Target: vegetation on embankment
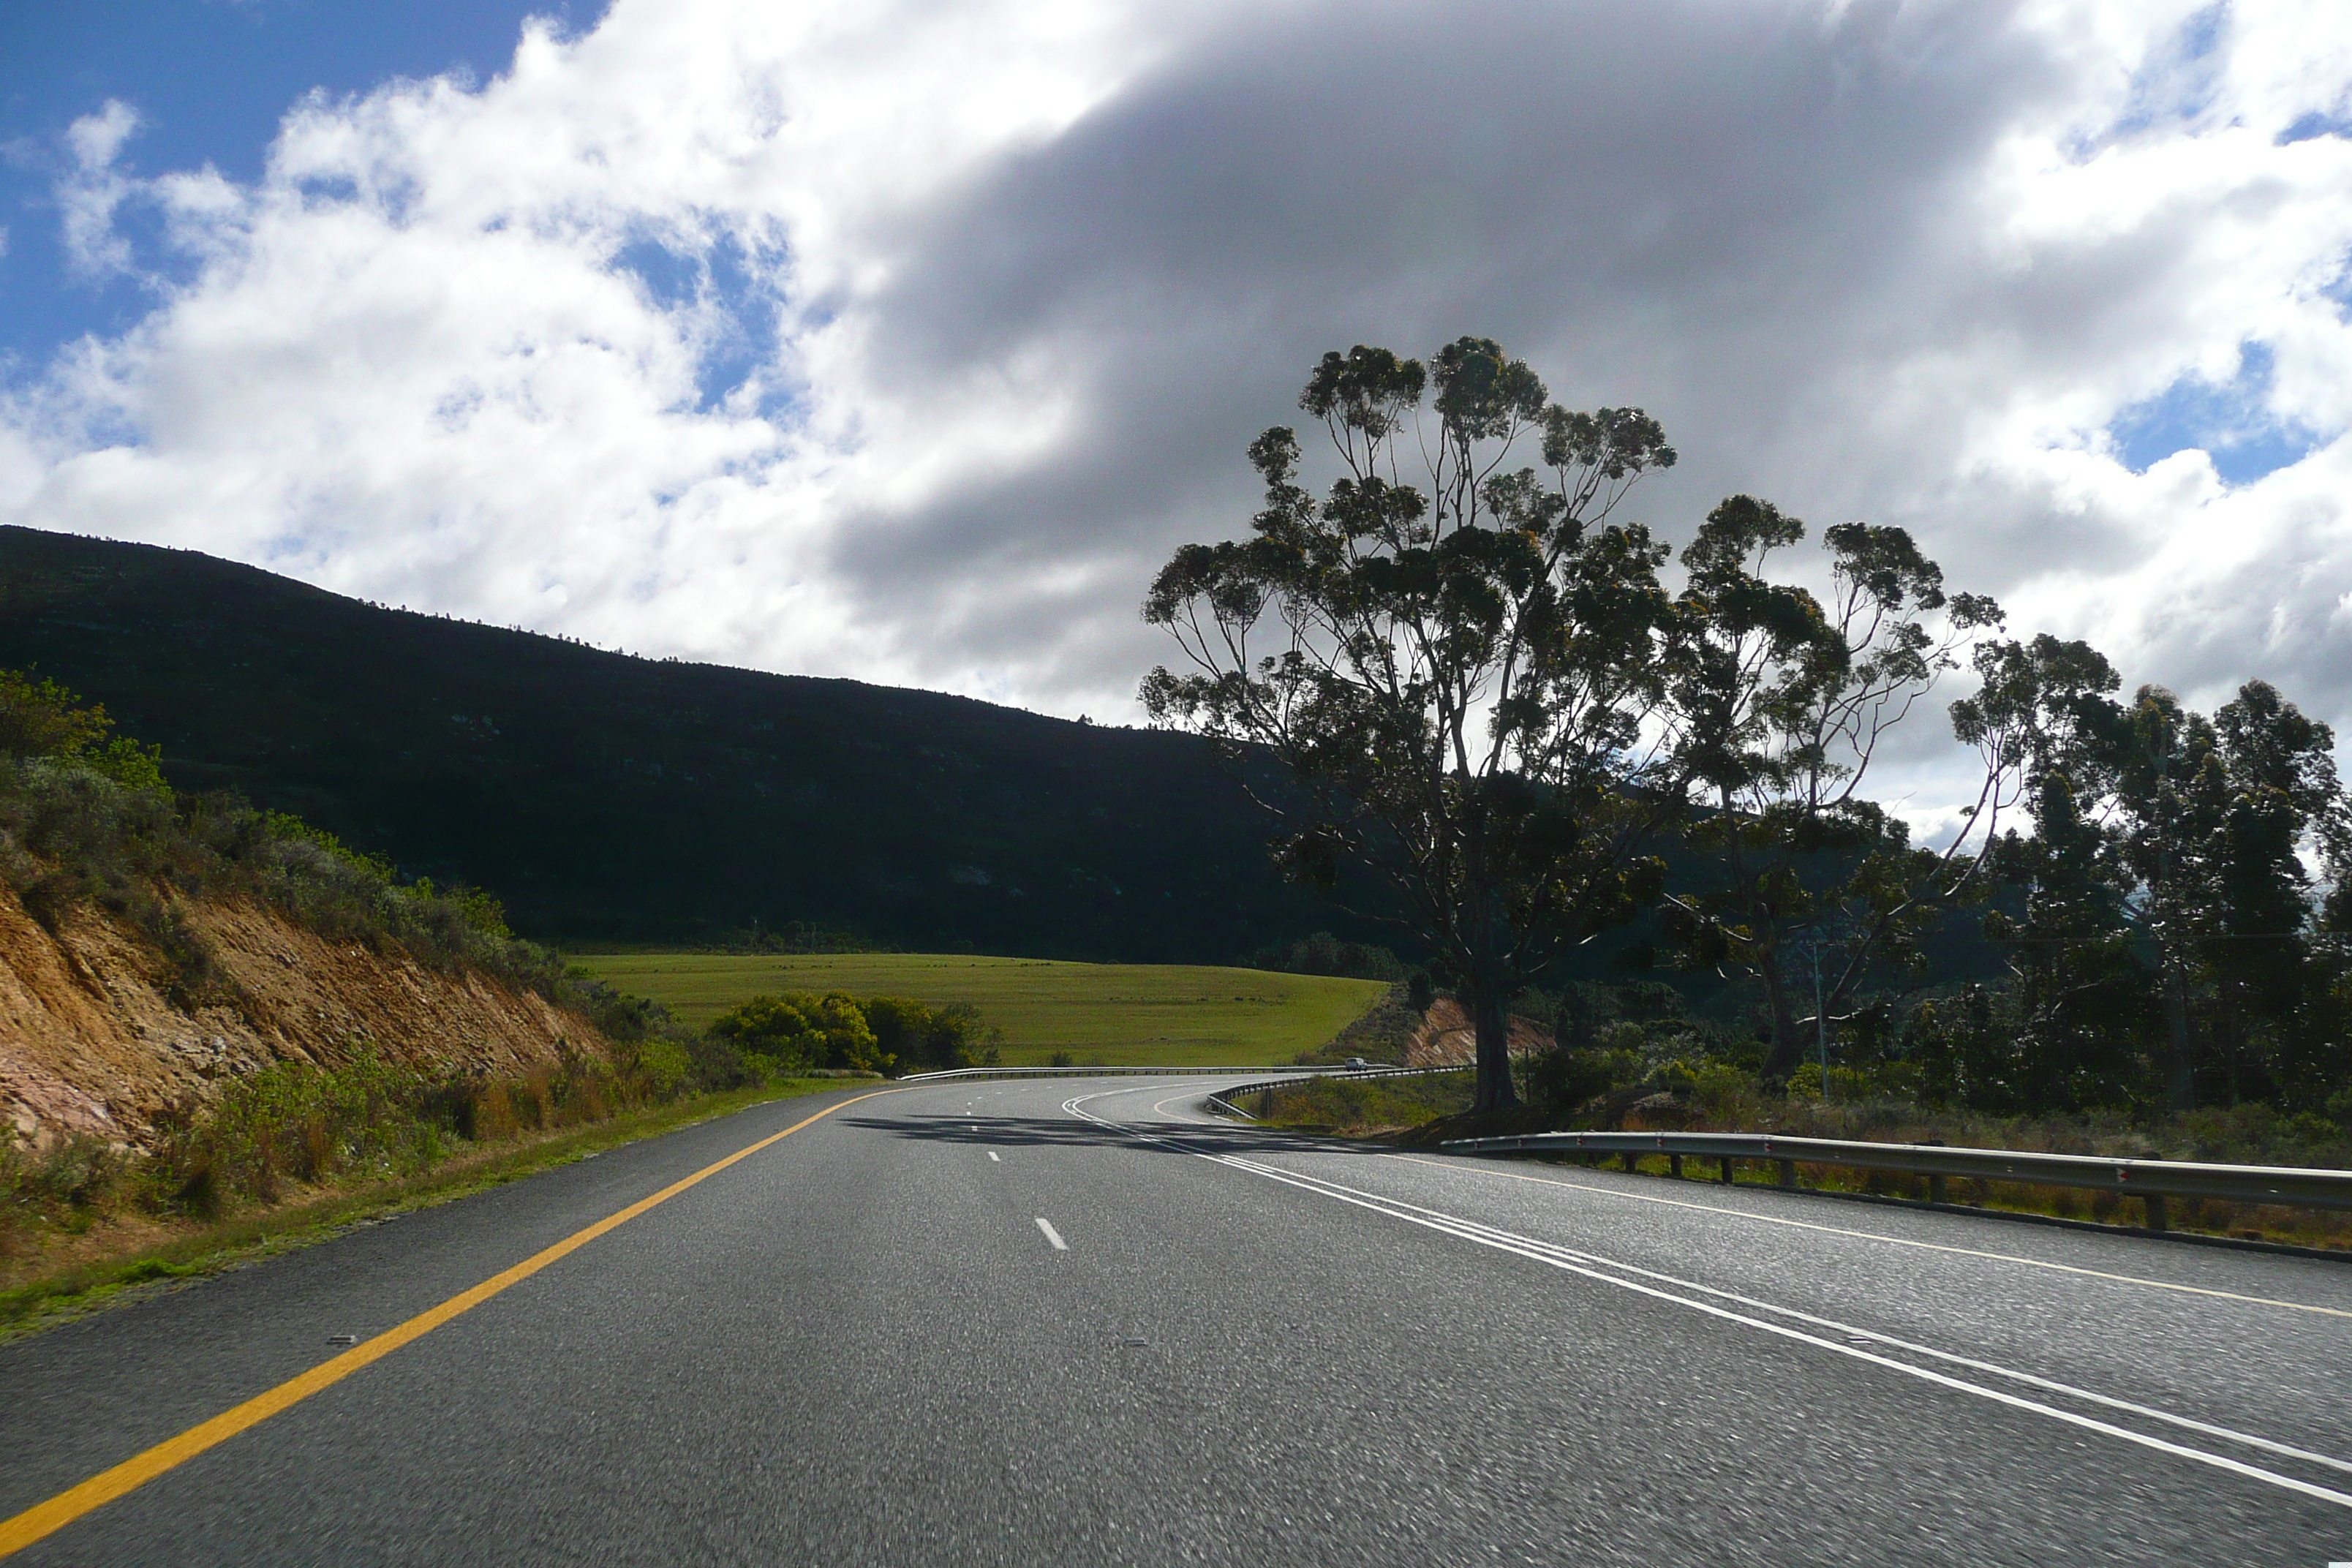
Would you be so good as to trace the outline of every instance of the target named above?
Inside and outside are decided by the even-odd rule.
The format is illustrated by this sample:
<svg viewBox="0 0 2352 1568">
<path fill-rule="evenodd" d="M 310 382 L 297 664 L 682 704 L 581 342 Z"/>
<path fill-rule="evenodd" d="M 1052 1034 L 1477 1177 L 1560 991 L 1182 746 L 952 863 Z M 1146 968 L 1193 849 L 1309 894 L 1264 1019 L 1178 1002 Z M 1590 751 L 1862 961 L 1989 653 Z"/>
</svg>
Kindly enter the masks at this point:
<svg viewBox="0 0 2352 1568">
<path fill-rule="evenodd" d="M 0 1128 L 0 1340 L 143 1283 L 204 1274 L 322 1238 L 352 1223 L 437 1203 L 594 1152 L 774 1099 L 838 1089 L 856 1073 L 781 1078 L 744 1074 L 740 1058 L 720 1047 L 696 1052 L 658 1039 L 617 1065 L 585 1059 L 518 1078 L 457 1082 L 388 1063 L 367 1052 L 333 1069 L 283 1063 L 236 1084 L 206 1112 L 169 1130 L 154 1150 L 143 1152 L 85 1135 L 58 1140 L 37 1150 Z"/>
<path fill-rule="evenodd" d="M 944 954 L 869 953 L 790 955 L 683 953 L 575 954 L 577 970 L 615 987 L 653 998 L 688 1025 L 707 1024 L 757 994 L 791 992 L 882 993 L 913 998 L 936 1007 L 969 1003 L 1001 1034 L 995 1045 L 1003 1065 L 1108 1064 L 1162 1066 L 1276 1065 L 1324 1044 L 1381 1001 L 1391 988 L 1376 981 L 1209 966 L 1102 964 Z"/>
<path fill-rule="evenodd" d="M 1571 1105 L 1545 1096 L 1568 1078 L 1562 1063 L 1538 1058 L 1520 1064 L 1520 1087 L 1529 1105 L 1484 1116 L 1471 1113 L 1468 1072 L 1390 1079 L 1324 1080 L 1281 1087 L 1238 1101 L 1264 1125 L 1428 1147 L 1450 1139 L 1558 1130 L 1741 1131 L 1879 1142 L 1941 1142 L 1952 1146 L 2318 1168 L 2352 1168 L 2352 1130 L 2328 1118 L 2286 1116 L 2261 1102 L 2135 1118 L 2110 1112 L 2035 1117 L 1999 1115 L 1875 1093 L 1824 1102 L 1819 1096 L 1819 1070 L 1800 1074 L 1792 1094 L 1773 1093 L 1751 1072 L 1721 1061 L 1665 1063 Z M 2333 1249 L 2352 1249 L 2352 1214 L 2177 1198 L 2168 1207 L 2170 1228 Z M 2128 1226 L 2144 1223 L 2140 1205 L 2114 1194 L 1955 1178 L 1948 1184 L 1949 1202 Z M 1807 1187 L 1926 1200 L 1927 1178 L 1800 1163 L 1801 1183 Z M 1642 1161 L 1640 1168 L 1663 1173 L 1668 1162 L 1659 1156 Z"/>
<path fill-rule="evenodd" d="M 1235 1097 L 1236 1107 L 1266 1126 L 1352 1137 L 1392 1136 L 1468 1111 L 1472 1103 L 1473 1074 L 1466 1068 L 1410 1077 L 1360 1079 L 1321 1078 Z"/>
<path fill-rule="evenodd" d="M 0 1118 L 37 1142 L 77 1133 L 152 1151 L 156 1128 L 209 1108 L 227 1087 L 284 1060 L 334 1067 L 370 1050 L 392 1064 L 446 1078 L 527 1074 L 582 1057 L 611 1060 L 622 1046 L 648 1038 L 656 1022 L 647 1010 L 592 980 L 567 974 L 556 955 L 515 937 L 488 893 L 410 879 L 293 817 L 263 814 L 236 796 L 178 794 L 162 777 L 154 748 L 112 734 L 110 716 L 52 681 L 0 670 Z"/>
</svg>

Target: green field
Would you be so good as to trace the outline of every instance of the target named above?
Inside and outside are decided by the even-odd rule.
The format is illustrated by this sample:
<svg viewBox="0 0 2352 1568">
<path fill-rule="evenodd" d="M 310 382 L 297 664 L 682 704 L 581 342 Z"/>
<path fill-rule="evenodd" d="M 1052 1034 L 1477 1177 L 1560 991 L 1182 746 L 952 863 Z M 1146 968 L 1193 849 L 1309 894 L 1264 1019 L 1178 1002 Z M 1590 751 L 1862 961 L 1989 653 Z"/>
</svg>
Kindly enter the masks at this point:
<svg viewBox="0 0 2352 1568">
<path fill-rule="evenodd" d="M 1044 1065 L 1055 1052 L 1066 1052 L 1080 1065 L 1253 1066 L 1280 1063 L 1324 1043 L 1378 1002 L 1387 988 L 1381 983 L 1209 966 L 1094 964 L 1051 961 L 932 954 L 742 955 L 699 953 L 572 954 L 572 962 L 619 989 L 659 1000 L 686 1023 L 701 1026 L 751 995 L 794 990 L 906 995 L 933 1005 L 969 1001 L 1002 1032 L 1004 1065 Z"/>
</svg>

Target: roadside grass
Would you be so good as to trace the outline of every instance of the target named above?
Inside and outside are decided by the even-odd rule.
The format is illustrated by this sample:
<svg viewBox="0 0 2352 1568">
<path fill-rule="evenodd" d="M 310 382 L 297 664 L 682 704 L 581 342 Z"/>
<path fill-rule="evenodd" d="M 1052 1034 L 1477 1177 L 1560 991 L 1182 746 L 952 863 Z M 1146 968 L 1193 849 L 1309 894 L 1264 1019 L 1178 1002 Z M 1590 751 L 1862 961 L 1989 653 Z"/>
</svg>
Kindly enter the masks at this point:
<svg viewBox="0 0 2352 1568">
<path fill-rule="evenodd" d="M 1275 1088 L 1238 1099 L 1237 1105 L 1266 1126 L 1359 1137 L 1392 1133 L 1468 1110 L 1471 1105 L 1474 1075 L 1467 1070 L 1410 1078 L 1355 1079 L 1322 1079 Z"/>
<path fill-rule="evenodd" d="M 753 995 L 792 990 L 905 995 L 935 1006 L 967 1001 L 1002 1035 L 1003 1065 L 1273 1066 L 1320 1047 L 1380 1003 L 1391 988 L 1383 983 L 1215 966 L 1109 964 L 950 954 L 767 954 L 611 952 L 570 955 L 572 964 L 619 989 L 658 1001 L 683 1023 L 698 1027 Z"/>
<path fill-rule="evenodd" d="M 320 1184 L 296 1189 L 276 1205 L 215 1220 L 110 1215 L 29 1256 L 5 1260 L 5 1286 L 0 1286 L 0 1344 L 146 1293 L 171 1289 L 173 1281 L 213 1275 L 325 1240 L 353 1228 L 454 1200 L 621 1145 L 735 1113 L 758 1104 L 848 1088 L 836 1078 L 783 1079 L 628 1110 L 592 1123 L 460 1149 L 429 1169 L 386 1181 Z"/>
<path fill-rule="evenodd" d="M 1865 1142 L 1941 1142 L 1957 1146 L 2074 1153 L 2147 1154 L 2226 1163 L 2341 1166 L 2332 1149 L 2302 1146 L 2248 1110 L 2187 1112 L 2141 1125 L 2097 1117 L 2031 1121 L 1887 1104 L 1832 1106 L 1761 1097 L 1753 1090 L 1711 1099 L 1703 1089 L 1695 1101 L 1646 1120 L 1638 1105 L 1621 1121 L 1623 1131 L 1696 1130 L 1779 1132 Z M 1416 1079 L 1313 1081 L 1244 1097 L 1236 1103 L 1265 1125 L 1431 1149 L 1452 1139 L 1606 1125 L 1596 1119 L 1532 1105 L 1484 1115 L 1470 1112 L 1470 1073 Z M 2169 1199 L 2165 1226 L 2171 1231 L 2352 1253 L 2352 1214 L 2273 1205 L 2241 1205 L 2217 1199 Z M 1948 1179 L 1945 1201 L 1953 1205 L 2122 1227 L 2142 1227 L 2147 1218 L 2140 1199 L 2108 1192 L 1956 1177 Z M 1931 1196 L 1927 1177 L 1798 1162 L 1798 1184 L 1802 1189 L 1925 1202 Z M 1672 1175 L 1669 1157 L 1610 1154 L 1542 1159 L 1544 1163 Z M 1778 1186 L 1777 1169 L 1768 1162 L 1734 1162 L 1738 1184 Z M 1682 1180 L 1715 1184 L 1720 1170 L 1711 1158 L 1685 1156 Z"/>
<path fill-rule="evenodd" d="M 2168 1231 L 2352 1253 L 2352 1215 L 2281 1205 L 2239 1205 L 2218 1199 L 2175 1199 L 2168 1201 L 2167 1227 Z M 2142 1227 L 2146 1218 L 2140 1200 L 2116 1193 L 1948 1177 L 1945 1203 L 1954 1206 L 2130 1228 Z M 1923 1203 L 1929 1199 L 1928 1178 L 1895 1173 L 1870 1172 L 1798 1162 L 1798 1184 L 1802 1190 L 1868 1195 Z M 1777 1177 L 1766 1162 L 1734 1162 L 1737 1185 L 1778 1188 Z M 1538 1163 L 1625 1171 L 1622 1157 L 1613 1154 L 1536 1160 Z M 1717 1185 L 1718 1167 L 1712 1158 L 1686 1156 L 1682 1180 Z M 1638 1156 L 1634 1173 L 1672 1179 L 1670 1160 L 1664 1155 Z M 1450 1131 L 1447 1136 L 1474 1136 L 1475 1130 Z"/>
</svg>

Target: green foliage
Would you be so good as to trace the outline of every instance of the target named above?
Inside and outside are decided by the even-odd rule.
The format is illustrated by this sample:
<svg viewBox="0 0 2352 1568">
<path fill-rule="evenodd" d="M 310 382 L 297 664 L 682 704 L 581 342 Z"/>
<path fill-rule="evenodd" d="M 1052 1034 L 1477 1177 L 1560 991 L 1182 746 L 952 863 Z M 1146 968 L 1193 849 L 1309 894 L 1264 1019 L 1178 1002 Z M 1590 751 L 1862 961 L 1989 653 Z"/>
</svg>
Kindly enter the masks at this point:
<svg viewBox="0 0 2352 1568">
<path fill-rule="evenodd" d="M 74 693 L 50 678 L 35 681 L 30 671 L 0 669 L 0 755 L 17 759 L 47 758 L 77 759 L 101 746 L 112 725 L 102 706 L 85 703 Z"/>
<path fill-rule="evenodd" d="M 984 1025 L 977 1008 L 969 1003 L 954 1003 L 935 1008 L 910 998 L 883 995 L 865 998 L 861 1008 L 884 1054 L 895 1059 L 901 1070 L 941 1070 L 998 1064 L 1001 1033 Z"/>
<path fill-rule="evenodd" d="M 1408 1078 L 1356 1079 L 1326 1078 L 1278 1088 L 1243 1107 L 1256 1116 L 1261 1124 L 1353 1133 L 1407 1127 L 1469 1110 L 1473 1100 L 1473 1076 L 1465 1070 Z"/>
<path fill-rule="evenodd" d="M 761 1071 L 785 1075 L 812 1068 L 887 1072 L 896 1064 L 895 1054 L 884 1049 L 857 1000 L 840 991 L 823 994 L 799 992 L 752 997 L 711 1023 L 710 1035 L 763 1064 Z"/>
<path fill-rule="evenodd" d="M 407 1180 L 504 1143 L 600 1125 L 624 1114 L 741 1086 L 747 1075 L 703 1049 L 700 1038 L 672 1030 L 643 1039 L 616 1064 L 577 1056 L 512 1077 L 477 1078 L 423 1071 L 388 1060 L 362 1039 L 332 1066 L 285 1059 L 230 1086 L 210 1105 L 184 1107 L 162 1118 L 152 1147 L 142 1152 L 87 1134 L 58 1138 L 37 1151 L 0 1121 L 0 1259 L 37 1256 L 45 1239 L 82 1234 L 110 1216 L 218 1221 L 352 1185 Z M 159 1262 L 137 1279 L 183 1271 Z"/>
<path fill-rule="evenodd" d="M 1407 971 L 1391 950 L 1381 946 L 1344 941 L 1328 931 L 1318 931 L 1306 938 L 1285 944 L 1272 944 L 1260 949 L 1251 959 L 1251 966 L 1270 971 L 1393 982 L 1404 979 Z"/>
<path fill-rule="evenodd" d="M 694 1054 L 680 1041 L 661 1036 L 642 1040 L 635 1054 L 635 1068 L 643 1075 L 656 1098 L 665 1100 L 671 1100 L 688 1087 L 698 1073 Z"/>
<path fill-rule="evenodd" d="M 1235 753 L 1256 747 L 1286 766 L 1303 798 L 1277 801 L 1276 860 L 1295 880 L 1336 892 L 1345 867 L 1377 877 L 1476 1021 L 1481 1107 L 1512 1101 L 1505 1005 L 1576 943 L 1635 914 L 1658 871 L 1640 846 L 1654 819 L 1640 736 L 1657 699 L 1669 605 L 1655 575 L 1665 552 L 1642 526 L 1612 520 L 1631 484 L 1676 458 L 1655 421 L 1630 408 L 1578 414 L 1552 405 L 1534 371 L 1489 340 L 1465 337 L 1442 348 L 1428 366 L 1375 347 L 1324 355 L 1298 401 L 1323 426 L 1337 476 L 1320 498 L 1307 485 L 1297 432 L 1270 427 L 1248 449 L 1265 495 L 1248 540 L 1181 547 L 1152 583 L 1142 614 L 1171 634 L 1190 668 L 1150 672 L 1140 696 L 1154 722 L 1198 731 Z M 1544 469 L 1510 466 L 1522 444 L 1536 447 Z M 1418 424 L 1426 392 L 1434 424 Z"/>
<path fill-rule="evenodd" d="M 812 921 L 790 921 L 776 927 L 766 927 L 755 921 L 750 928 L 730 933 L 717 944 L 721 951 L 737 953 L 787 954 L 826 954 L 884 952 L 894 951 L 849 931 Z"/>
<path fill-rule="evenodd" d="M 1630 1053 L 1613 1053 L 1592 1049 L 1562 1048 L 1542 1053 L 1527 1065 L 1526 1074 L 1530 1100 L 1539 1105 L 1561 1109 L 1578 1108 L 1633 1079 L 1640 1060 Z"/>
<path fill-rule="evenodd" d="M 194 1211 L 215 1216 L 242 1200 L 278 1201 L 289 1183 L 318 1184 L 351 1173 L 381 1178 L 412 1173 L 431 1164 L 445 1152 L 442 1126 L 424 1114 L 433 1085 L 423 1074 L 389 1063 L 362 1044 L 343 1065 L 325 1070 L 298 1062 L 279 1062 L 230 1086 L 206 1116 L 168 1131 L 161 1165 L 181 1178 L 175 1197 Z"/>
<path fill-rule="evenodd" d="M 1978 861 L 1963 846 L 1983 843 L 2017 769 L 2013 757 L 1993 755 L 1969 827 L 1939 854 L 1913 847 L 1904 824 L 1863 793 L 1874 759 L 1901 721 L 2000 613 L 1988 598 L 1946 593 L 1941 571 L 1902 529 L 1848 523 L 1824 531 L 1826 596 L 1769 578 L 1770 557 L 1803 540 L 1806 525 L 1767 502 L 1738 494 L 1714 509 L 1681 556 L 1688 575 L 1666 664 L 1682 783 L 1698 813 L 1685 830 L 1686 842 L 1713 862 L 1693 888 L 1667 898 L 1663 923 L 1687 966 L 1743 972 L 1758 982 L 1773 1021 L 1768 1074 L 1783 1079 L 1874 979 L 1911 976 L 1925 967 L 1921 943 L 1948 906 L 1977 882 Z"/>
</svg>

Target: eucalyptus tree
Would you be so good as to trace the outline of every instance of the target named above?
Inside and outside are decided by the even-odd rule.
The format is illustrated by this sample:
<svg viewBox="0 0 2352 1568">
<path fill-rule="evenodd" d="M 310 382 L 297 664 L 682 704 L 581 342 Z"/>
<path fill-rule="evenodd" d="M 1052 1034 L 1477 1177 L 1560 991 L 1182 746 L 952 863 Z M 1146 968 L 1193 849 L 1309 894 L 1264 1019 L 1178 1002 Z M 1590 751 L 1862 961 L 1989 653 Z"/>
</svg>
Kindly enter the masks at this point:
<svg viewBox="0 0 2352 1568">
<path fill-rule="evenodd" d="M 2302 852 L 2308 847 L 2339 868 L 2347 837 L 2345 803 L 2332 757 L 2334 735 L 2263 681 L 2252 681 L 2210 718 L 2186 709 L 2169 690 L 2145 686 L 2115 728 L 2111 748 L 2112 806 L 2141 921 L 2158 952 L 2167 1028 L 2166 1094 L 2177 1109 L 2195 1102 L 2199 994 L 2207 999 L 2210 1063 L 2227 1098 L 2237 1100 L 2248 1074 L 2310 1076 L 2288 1064 L 2302 1052 L 2292 1037 L 2306 979 L 2315 910 Z"/>
<path fill-rule="evenodd" d="M 2018 750 L 1999 726 L 1973 737 L 1986 752 L 1987 773 L 1962 831 L 1940 852 L 1913 847 L 1905 823 L 1865 792 L 1880 751 L 1969 645 L 2000 623 L 1999 606 L 1980 595 L 1946 593 L 1941 570 L 1901 528 L 1847 522 L 1824 531 L 1826 596 L 1768 576 L 1774 555 L 1802 542 L 1806 525 L 1768 502 L 1739 494 L 1716 507 L 1681 554 L 1687 583 L 1677 599 L 1668 685 L 1678 763 L 1693 801 L 1686 838 L 1709 865 L 1693 888 L 1670 894 L 1663 915 L 1685 963 L 1749 973 L 1760 983 L 1772 1022 L 1766 1077 L 1786 1079 L 1807 1044 L 1823 1045 L 1832 1017 L 1855 1002 L 1875 965 L 1916 966 L 1918 938 L 1979 874 L 1976 854 L 2019 789 Z"/>
<path fill-rule="evenodd" d="M 1992 836 L 1982 857 L 1994 880 L 2011 891 L 2011 908 L 1987 911 L 1983 934 L 2005 952 L 2014 983 L 2015 1026 L 2005 1042 L 2006 1085 L 1974 1085 L 1969 1098 L 1982 1109 L 2075 1109 L 2129 1098 L 2141 1034 L 2156 1011 L 2140 955 L 2124 839 L 2112 819 L 2116 744 L 2124 711 L 2112 697 L 2121 681 L 2109 661 L 2085 643 L 2041 634 L 2027 643 L 1990 640 L 1975 650 L 1979 690 L 1952 705 L 1955 731 L 1988 757 L 2011 761 L 2027 799 L 2030 832 Z"/>
<path fill-rule="evenodd" d="M 1643 845 L 1672 805 L 1655 727 L 1671 602 L 1656 578 L 1666 551 L 1617 511 L 1639 478 L 1675 460 L 1658 424 L 1636 408 L 1571 412 L 1551 402 L 1537 373 L 1487 339 L 1463 337 L 1423 363 L 1367 346 L 1324 355 L 1298 399 L 1328 439 L 1332 479 L 1319 495 L 1309 485 L 1296 429 L 1268 428 L 1247 449 L 1265 489 L 1245 540 L 1181 546 L 1153 582 L 1142 613 L 1174 636 L 1183 668 L 1155 668 L 1140 692 L 1152 721 L 1202 732 L 1235 752 L 1259 747 L 1285 764 L 1294 787 L 1261 797 L 1279 819 L 1275 855 L 1290 875 L 1337 894 L 1342 866 L 1369 871 L 1468 1007 L 1475 1027 L 1478 1108 L 1512 1105 L 1507 1005 L 1570 948 L 1638 911 L 1657 889 L 1660 868 Z"/>
</svg>

